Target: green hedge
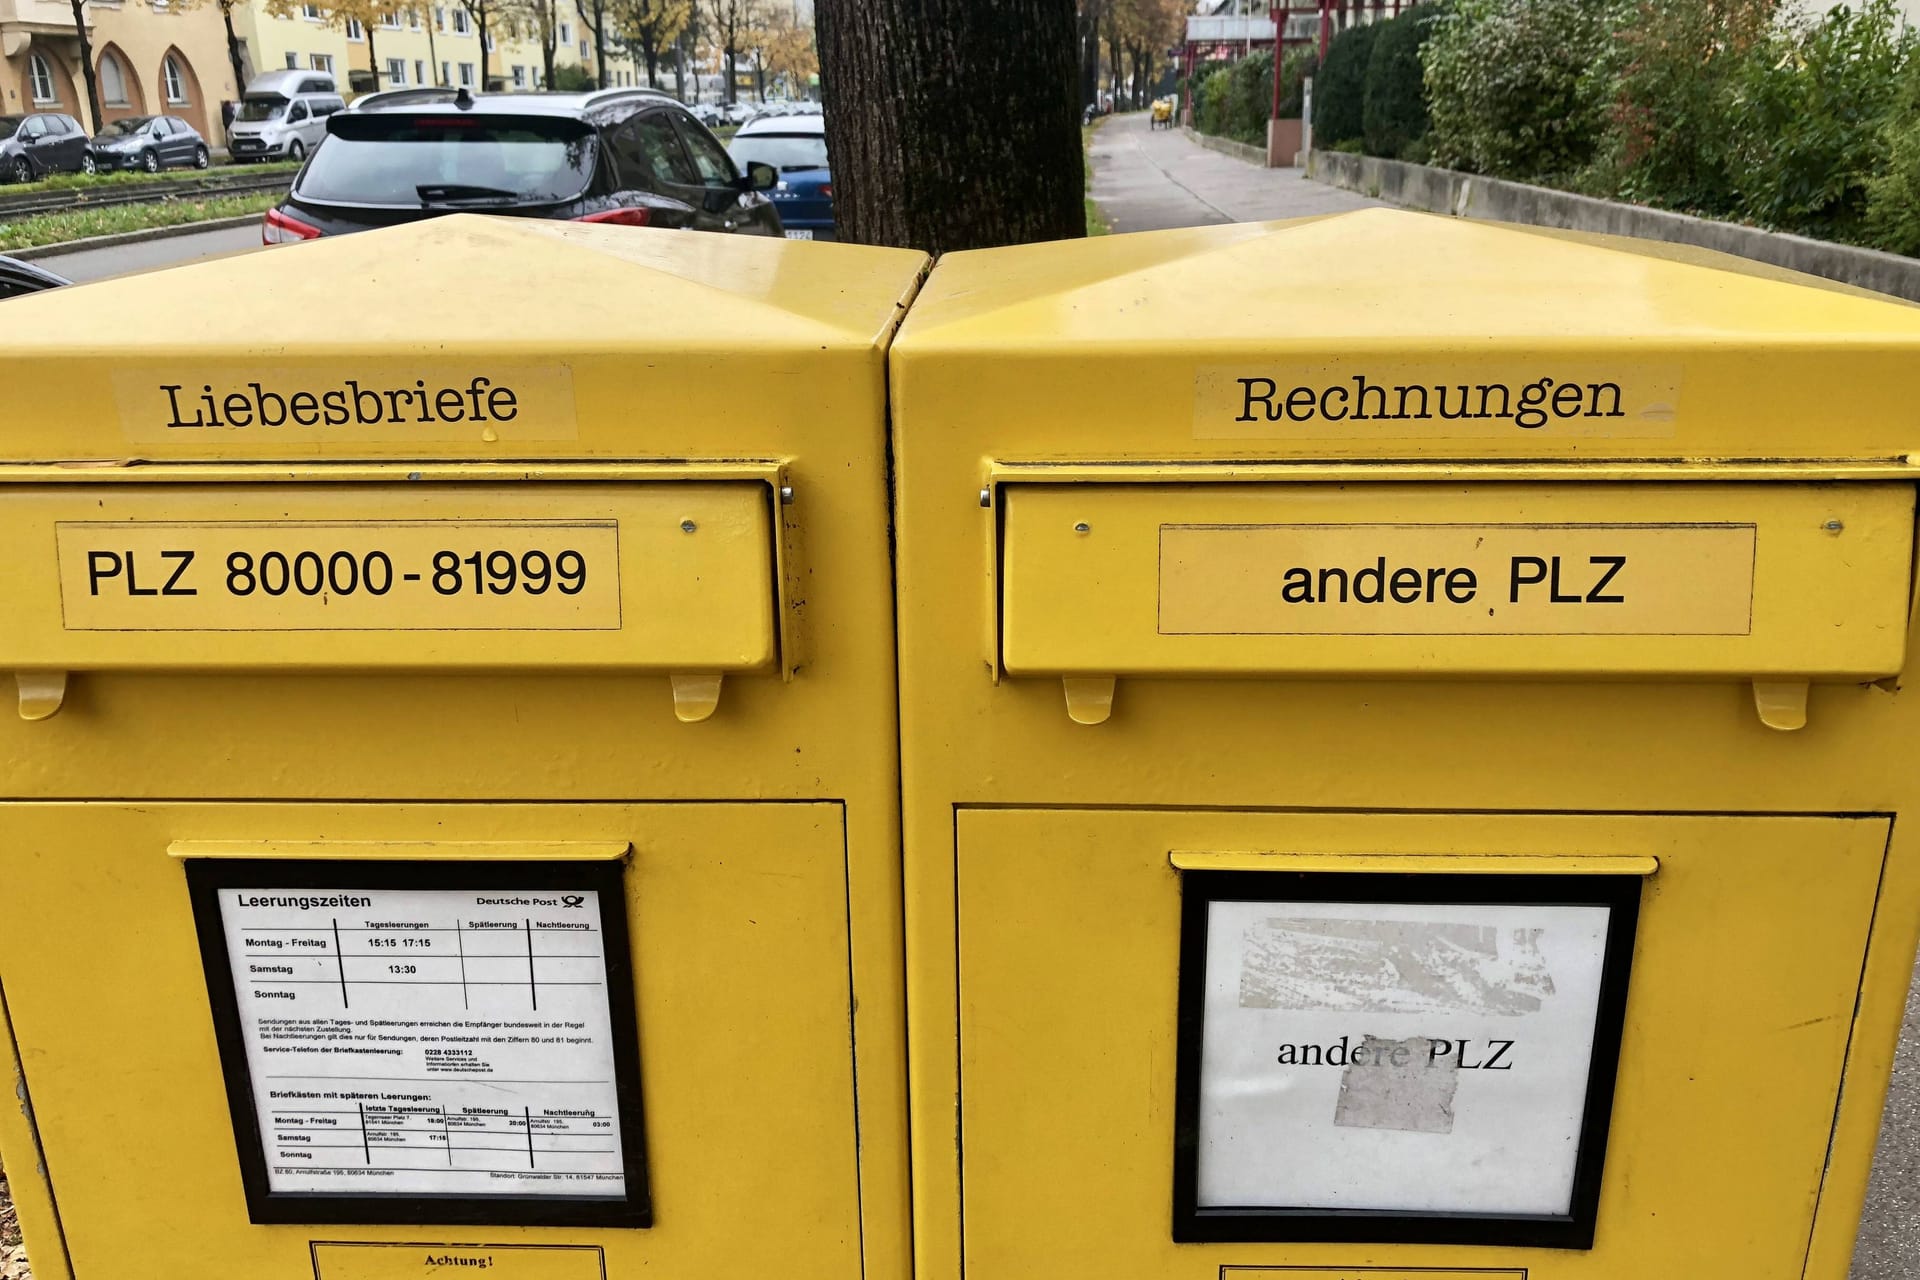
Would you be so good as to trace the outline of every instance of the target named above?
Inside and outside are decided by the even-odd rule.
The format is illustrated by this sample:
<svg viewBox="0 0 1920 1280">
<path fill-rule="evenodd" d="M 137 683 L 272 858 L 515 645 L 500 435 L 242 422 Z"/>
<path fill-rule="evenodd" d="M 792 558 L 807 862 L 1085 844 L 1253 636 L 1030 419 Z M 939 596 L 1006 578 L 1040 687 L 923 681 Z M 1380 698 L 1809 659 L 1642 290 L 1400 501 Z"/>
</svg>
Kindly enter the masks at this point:
<svg viewBox="0 0 1920 1280">
<path fill-rule="evenodd" d="M 1402 15 L 1379 26 L 1367 67 L 1362 108 L 1364 142 L 1369 153 L 1388 157 L 1423 158 L 1429 123 L 1421 50 L 1434 28 L 1434 21 L 1445 12 L 1443 3 L 1426 3 L 1406 11 Z"/>
<path fill-rule="evenodd" d="M 1315 80 L 1313 126 L 1315 147 L 1335 148 L 1346 142 L 1365 138 L 1364 105 L 1367 78 L 1372 51 L 1379 32 L 1385 24 L 1361 24 L 1340 32 L 1330 43 L 1324 64 Z"/>
</svg>

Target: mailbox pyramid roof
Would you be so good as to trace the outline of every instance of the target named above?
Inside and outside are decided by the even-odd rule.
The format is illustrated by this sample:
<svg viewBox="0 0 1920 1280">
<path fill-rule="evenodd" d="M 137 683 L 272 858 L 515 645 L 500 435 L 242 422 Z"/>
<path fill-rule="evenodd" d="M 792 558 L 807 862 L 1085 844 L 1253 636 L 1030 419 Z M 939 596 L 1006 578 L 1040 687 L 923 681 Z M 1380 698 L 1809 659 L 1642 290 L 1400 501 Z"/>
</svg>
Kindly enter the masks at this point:
<svg viewBox="0 0 1920 1280">
<path fill-rule="evenodd" d="M 1691 247 L 1381 209 L 1280 222 L 1215 226 L 948 255 L 936 267 L 895 344 L 897 387 L 919 388 L 921 378 L 979 385 L 983 364 L 1004 371 L 996 391 L 1053 420 L 1095 423 L 1116 442 L 1149 418 L 1190 421 L 1212 453 L 1263 456 L 1553 456 L 1556 452 L 1636 457 L 1897 456 L 1920 449 L 1920 307 L 1858 289 Z M 1516 399 L 1537 382 L 1551 392 L 1574 382 L 1610 416 L 1615 385 L 1630 402 L 1626 424 L 1586 423 L 1580 435 L 1483 424 L 1472 431 L 1418 418 L 1419 394 L 1433 399 L 1439 386 L 1504 387 Z M 1377 414 L 1365 430 L 1301 430 L 1284 408 L 1287 395 L 1341 398 L 1377 385 L 1419 387 L 1405 426 Z M 1262 417 L 1271 409 L 1275 426 L 1233 419 Z"/>
<path fill-rule="evenodd" d="M 838 359 L 876 388 L 886 342 L 924 273 L 927 257 L 911 251 L 536 220 L 460 215 L 240 254 L 20 298 L 0 308 L 0 379 L 9 389 L 9 413 L 0 422 L 0 457 L 12 459 L 443 456 L 447 457 L 708 456 L 714 425 L 801 412 L 781 399 L 796 368 Z M 266 401 L 270 420 L 295 393 L 394 391 L 391 430 L 344 429 L 196 431 L 192 417 L 214 418 L 231 394 Z M 474 426 L 491 387 L 532 386 L 510 433 Z M 465 425 L 442 432 L 435 400 L 443 389 Z M 752 425 L 728 436 L 741 448 L 755 435 Z"/>
</svg>

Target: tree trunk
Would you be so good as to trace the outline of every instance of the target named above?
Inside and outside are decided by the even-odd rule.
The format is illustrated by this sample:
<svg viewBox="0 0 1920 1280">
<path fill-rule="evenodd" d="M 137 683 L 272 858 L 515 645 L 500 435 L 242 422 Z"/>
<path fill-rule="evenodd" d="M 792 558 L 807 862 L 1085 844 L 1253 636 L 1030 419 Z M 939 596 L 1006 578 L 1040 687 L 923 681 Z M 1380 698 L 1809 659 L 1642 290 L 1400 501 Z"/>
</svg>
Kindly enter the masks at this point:
<svg viewBox="0 0 1920 1280">
<path fill-rule="evenodd" d="M 1080 101 L 1082 106 L 1097 103 L 1098 95 L 1099 48 L 1098 30 L 1101 14 L 1098 0 L 1083 0 L 1083 6 L 1079 16 L 1080 64 Z"/>
<path fill-rule="evenodd" d="M 674 69 L 676 84 L 676 97 L 683 103 L 687 102 L 686 89 L 686 53 L 684 38 L 676 43 L 674 53 Z M 651 77 L 651 65 L 649 73 Z"/>
<path fill-rule="evenodd" d="M 607 41 L 605 33 L 605 16 L 603 0 L 592 0 L 592 19 L 588 24 L 594 38 L 596 62 L 597 83 L 600 88 L 608 88 L 607 53 Z M 587 21 L 587 11 L 583 8 L 581 14 L 583 21 Z"/>
<path fill-rule="evenodd" d="M 482 93 L 486 92 L 489 78 L 489 54 L 487 46 L 488 27 L 487 16 L 487 6 L 481 5 L 476 15 L 477 31 L 479 43 L 479 83 L 476 89 Z M 546 86 L 551 87 L 550 75 Z"/>
<path fill-rule="evenodd" d="M 423 10 L 423 18 L 429 43 L 429 78 L 432 85 L 440 85 L 439 64 L 434 34 L 434 15 L 430 5 Z"/>
<path fill-rule="evenodd" d="M 659 52 L 656 46 L 656 40 L 649 31 L 642 38 L 642 49 L 647 71 L 648 87 L 658 89 L 657 65 Z"/>
<path fill-rule="evenodd" d="M 724 61 L 726 82 L 725 87 L 725 102 L 730 105 L 737 103 L 736 74 L 736 51 L 730 40 L 724 50 Z"/>
<path fill-rule="evenodd" d="M 79 53 L 87 95 L 87 103 L 91 116 L 91 124 L 87 130 L 90 134 L 99 132 L 104 125 L 90 39 L 87 34 L 84 12 L 84 0 L 70 0 L 79 48 Z"/>
<path fill-rule="evenodd" d="M 363 27 L 369 55 L 369 68 L 373 83 L 373 91 L 378 92 L 381 87 L 380 81 L 381 73 L 375 43 L 374 28 L 378 21 L 378 14 L 371 16 L 372 20 Z M 352 81 L 349 74 L 349 89 Z"/>
<path fill-rule="evenodd" d="M 246 80 L 240 42 L 235 31 L 232 18 L 232 5 L 238 0 L 221 0 L 219 7 L 223 18 L 230 64 L 234 77 L 236 101 L 244 95 Z"/>
<path fill-rule="evenodd" d="M 828 140 L 833 159 L 837 232 L 842 240 L 943 252 L 1085 235 L 1083 164 L 1077 104 L 1075 0 L 817 0 L 816 24 Z"/>
</svg>

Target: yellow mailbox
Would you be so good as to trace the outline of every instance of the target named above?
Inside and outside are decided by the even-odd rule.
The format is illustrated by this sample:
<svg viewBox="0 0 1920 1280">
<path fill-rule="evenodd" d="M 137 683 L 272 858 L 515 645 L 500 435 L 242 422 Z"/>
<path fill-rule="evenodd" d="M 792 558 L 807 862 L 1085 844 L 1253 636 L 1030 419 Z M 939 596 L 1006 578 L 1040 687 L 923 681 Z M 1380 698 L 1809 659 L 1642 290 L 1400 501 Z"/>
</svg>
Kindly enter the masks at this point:
<svg viewBox="0 0 1920 1280">
<path fill-rule="evenodd" d="M 893 350 L 910 1040 L 918 1280 L 1644 1280 L 1838 1280 L 1846 1271 L 1920 920 L 1918 706 L 1899 684 L 1911 650 L 1920 309 L 1713 254 L 1599 237 L 1371 211 L 953 255 L 936 266 Z"/>
<path fill-rule="evenodd" d="M 455 217 L 56 292 L 6 305 L 0 371 L 9 395 L 0 441 L 0 666 L 19 686 L 0 728 L 3 1052 L 25 1106 L 0 1109 L 0 1147 L 41 1280 L 365 1280 L 467 1273 L 527 1280 L 598 1280 L 606 1275 L 905 1277 L 908 1239 L 891 600 L 885 532 L 885 348 L 926 264 L 916 253 L 542 222 Z"/>
</svg>

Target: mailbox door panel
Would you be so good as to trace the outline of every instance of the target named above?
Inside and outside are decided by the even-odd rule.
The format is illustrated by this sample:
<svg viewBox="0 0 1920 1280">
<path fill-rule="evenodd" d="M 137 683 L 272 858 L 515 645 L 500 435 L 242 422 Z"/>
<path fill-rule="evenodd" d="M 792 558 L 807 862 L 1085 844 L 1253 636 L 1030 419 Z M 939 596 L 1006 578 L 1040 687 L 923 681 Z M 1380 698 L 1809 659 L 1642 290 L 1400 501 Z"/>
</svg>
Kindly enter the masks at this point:
<svg viewBox="0 0 1920 1280">
<path fill-rule="evenodd" d="M 331 1242 L 323 1274 L 371 1274 L 398 1258 L 420 1269 L 419 1254 L 347 1246 L 424 1242 L 467 1258 L 480 1246 L 580 1245 L 604 1252 L 607 1274 L 858 1276 L 861 1266 L 849 1004 L 848 911 L 842 809 L 835 803 L 353 805 L 56 803 L 0 805 L 0 870 L 10 922 L 0 934 L 0 965 L 9 975 L 8 1004 L 76 1278 L 110 1280 L 134 1257 L 152 1280 L 195 1280 L 208 1275 L 308 1280 L 315 1275 L 314 1241 Z M 432 1203 L 415 1199 L 405 1225 L 257 1225 L 250 1223 L 183 863 L 168 847 L 276 857 L 410 859 L 423 881 L 520 850 L 563 861 L 573 846 L 596 858 L 630 844 L 622 878 L 636 1008 L 652 1227 L 630 1229 L 435 1225 Z M 584 1253 L 500 1252 L 500 1268 L 575 1265 Z"/>
<path fill-rule="evenodd" d="M 970 1280 L 1215 1277 L 1225 1267 L 1415 1270 L 1504 1266 L 1538 1280 L 1616 1280 L 1647 1275 L 1780 1280 L 1799 1275 L 1818 1198 L 1890 824 L 1884 817 L 1600 816 L 964 810 L 956 817 L 965 1263 Z M 1449 861 L 1481 871 L 1509 856 L 1519 871 L 1565 862 L 1658 864 L 1642 890 L 1592 1249 L 1440 1245 L 1374 1240 L 1174 1244 L 1172 1217 L 1183 875 L 1172 863 L 1245 868 L 1310 854 L 1290 865 L 1374 872 L 1400 854 L 1424 876 Z M 1446 1142 L 1441 1125 L 1408 1124 L 1412 1146 Z M 1282 1158 L 1328 1165 L 1330 1148 L 1308 1144 Z M 1466 1115 L 1467 1083 L 1444 1120 Z M 1341 1114 L 1364 1103 L 1343 1086 Z M 1447 1192 L 1444 1172 L 1428 1188 Z"/>
</svg>

